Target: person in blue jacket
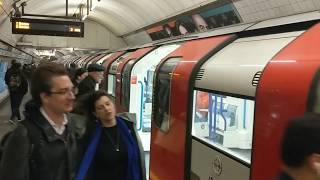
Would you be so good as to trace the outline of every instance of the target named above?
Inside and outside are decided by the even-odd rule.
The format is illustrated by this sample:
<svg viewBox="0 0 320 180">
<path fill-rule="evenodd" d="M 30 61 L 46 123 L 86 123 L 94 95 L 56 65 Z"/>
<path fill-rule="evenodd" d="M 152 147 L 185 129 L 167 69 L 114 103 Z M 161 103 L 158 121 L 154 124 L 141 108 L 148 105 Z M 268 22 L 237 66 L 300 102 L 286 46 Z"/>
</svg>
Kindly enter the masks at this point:
<svg viewBox="0 0 320 180">
<path fill-rule="evenodd" d="M 116 115 L 116 109 L 111 97 L 104 91 L 96 91 L 89 95 L 86 100 L 86 107 L 88 118 L 88 123 L 86 132 L 83 138 L 82 142 L 86 148 L 76 179 L 80 180 L 84 179 L 89 180 L 103 180 L 107 179 L 116 180 L 146 180 L 144 157 L 144 153 L 141 142 L 136 130 L 135 125 L 133 120 L 135 116 L 131 116 L 128 113 L 120 115 Z"/>
</svg>

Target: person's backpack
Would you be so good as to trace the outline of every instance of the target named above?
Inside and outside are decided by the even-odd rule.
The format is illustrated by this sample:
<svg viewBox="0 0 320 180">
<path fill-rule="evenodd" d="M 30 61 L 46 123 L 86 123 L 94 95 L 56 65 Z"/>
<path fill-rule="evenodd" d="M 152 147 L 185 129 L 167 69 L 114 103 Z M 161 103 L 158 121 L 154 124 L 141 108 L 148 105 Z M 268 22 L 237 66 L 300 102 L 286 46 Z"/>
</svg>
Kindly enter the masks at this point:
<svg viewBox="0 0 320 180">
<path fill-rule="evenodd" d="M 14 91 L 18 91 L 21 85 L 21 78 L 20 74 L 16 73 L 15 73 L 11 74 L 11 75 L 9 79 L 9 90 Z"/>
<path fill-rule="evenodd" d="M 29 154 L 30 158 L 28 159 L 32 160 L 33 158 L 33 153 L 35 146 L 39 147 L 40 145 L 40 141 L 39 136 L 40 138 L 40 134 L 39 130 L 35 129 L 35 127 L 26 121 L 28 121 L 29 120 L 25 120 L 20 122 L 23 126 L 25 126 L 28 132 L 28 138 L 30 142 L 30 147 Z M 5 147 L 7 142 L 10 137 L 10 136 L 13 132 L 13 130 L 11 130 L 4 135 L 0 141 L 0 164 L 1 162 L 4 150 Z"/>
<path fill-rule="evenodd" d="M 0 142 L 0 163 L 2 158 L 2 157 L 4 149 L 6 143 L 9 138 L 9 137 L 12 133 L 12 131 L 10 131 L 6 133 L 2 138 Z"/>
</svg>

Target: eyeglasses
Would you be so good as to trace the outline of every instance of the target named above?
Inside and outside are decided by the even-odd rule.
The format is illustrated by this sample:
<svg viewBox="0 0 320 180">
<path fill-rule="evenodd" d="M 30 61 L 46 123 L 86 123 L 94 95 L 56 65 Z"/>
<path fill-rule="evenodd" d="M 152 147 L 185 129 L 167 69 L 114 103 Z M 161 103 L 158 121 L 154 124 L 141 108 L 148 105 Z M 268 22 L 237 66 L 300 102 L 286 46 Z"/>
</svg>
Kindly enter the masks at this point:
<svg viewBox="0 0 320 180">
<path fill-rule="evenodd" d="M 75 88 L 71 88 L 73 89 L 67 89 L 59 91 L 51 91 L 48 93 L 52 94 L 56 94 L 65 96 L 70 95 L 75 95 Z"/>
</svg>

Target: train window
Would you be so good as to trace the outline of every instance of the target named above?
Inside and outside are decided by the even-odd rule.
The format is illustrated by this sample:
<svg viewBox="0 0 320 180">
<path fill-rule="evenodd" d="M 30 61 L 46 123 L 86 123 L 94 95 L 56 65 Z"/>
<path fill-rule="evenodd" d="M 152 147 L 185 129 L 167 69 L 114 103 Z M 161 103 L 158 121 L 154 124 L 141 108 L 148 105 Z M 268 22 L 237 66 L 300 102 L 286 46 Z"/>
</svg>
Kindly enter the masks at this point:
<svg viewBox="0 0 320 180">
<path fill-rule="evenodd" d="M 170 101 L 171 85 L 172 73 L 177 64 L 181 59 L 180 57 L 175 57 L 165 61 L 160 67 L 157 75 L 155 79 L 155 86 L 154 91 L 155 89 L 154 98 L 154 107 L 153 109 L 154 113 L 154 118 L 152 118 L 155 123 L 162 131 L 167 132 L 169 131 L 169 127 L 170 111 L 169 113 L 170 107 Z"/>
<path fill-rule="evenodd" d="M 315 74 L 312 81 L 308 96 L 306 111 L 309 112 L 320 113 L 320 69 L 318 69 Z"/>
<path fill-rule="evenodd" d="M 129 109 L 130 93 L 131 74 L 131 70 L 134 64 L 135 60 L 136 59 L 131 59 L 133 60 L 128 61 L 124 68 L 122 76 L 122 80 L 121 95 L 121 105 Z"/>
<path fill-rule="evenodd" d="M 117 72 L 117 71 L 119 64 L 123 62 L 126 58 L 127 57 L 132 53 L 130 52 L 128 52 L 119 57 L 113 62 L 112 63 L 110 66 L 109 70 L 108 70 L 110 74 L 116 74 Z"/>
<path fill-rule="evenodd" d="M 116 76 L 112 74 L 108 74 L 108 79 L 107 83 L 108 82 L 107 86 L 107 90 L 108 94 L 109 94 L 114 97 L 115 97 L 116 87 Z"/>
<path fill-rule="evenodd" d="M 252 100 L 228 96 L 199 91 L 195 91 L 194 95 L 193 122 L 192 135 L 237 158 L 250 164 L 251 160 L 252 139 L 254 111 L 254 101 Z"/>
<path fill-rule="evenodd" d="M 124 54 L 116 59 L 110 66 L 108 70 L 108 76 L 107 87 L 108 93 L 114 97 L 115 97 L 116 87 L 116 77 L 117 69 L 120 63 L 122 63 L 125 59 L 125 58 L 131 54 L 131 52 L 128 52 Z"/>
</svg>

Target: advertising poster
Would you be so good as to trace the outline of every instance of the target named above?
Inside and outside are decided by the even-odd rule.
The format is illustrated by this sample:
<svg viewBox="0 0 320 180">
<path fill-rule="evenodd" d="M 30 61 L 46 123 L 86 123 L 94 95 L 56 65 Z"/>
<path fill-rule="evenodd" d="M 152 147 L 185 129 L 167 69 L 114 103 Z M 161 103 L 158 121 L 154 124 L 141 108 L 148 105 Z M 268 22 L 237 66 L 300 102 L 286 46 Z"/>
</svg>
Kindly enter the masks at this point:
<svg viewBox="0 0 320 180">
<path fill-rule="evenodd" d="M 223 6 L 206 10 L 201 12 L 186 16 L 180 17 L 177 19 L 169 22 L 165 24 L 148 29 L 147 32 L 150 36 L 152 40 L 158 40 L 175 36 L 180 36 L 193 33 L 200 32 L 204 32 L 216 28 L 236 24 L 241 22 L 241 21 L 237 14 L 235 8 L 230 4 L 228 4 Z"/>
</svg>

